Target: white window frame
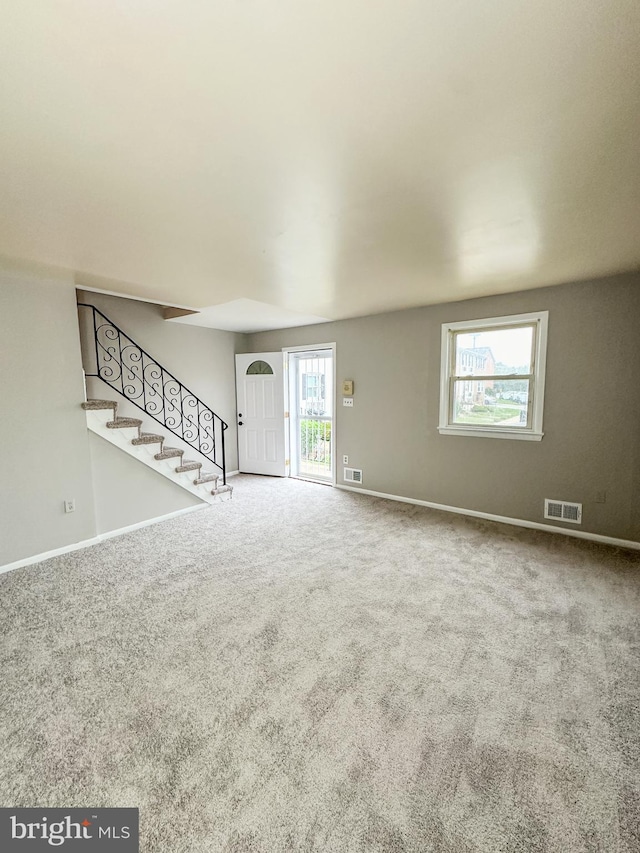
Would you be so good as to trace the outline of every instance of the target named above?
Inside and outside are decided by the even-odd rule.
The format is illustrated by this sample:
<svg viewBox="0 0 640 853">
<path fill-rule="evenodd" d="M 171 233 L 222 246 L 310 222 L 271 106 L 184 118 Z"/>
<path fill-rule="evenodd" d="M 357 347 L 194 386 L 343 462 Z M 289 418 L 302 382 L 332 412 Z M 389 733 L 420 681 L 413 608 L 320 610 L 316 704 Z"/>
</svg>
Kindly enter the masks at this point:
<svg viewBox="0 0 640 853">
<path fill-rule="evenodd" d="M 548 311 L 448 323 L 442 325 L 439 433 L 449 435 L 540 441 L 543 436 L 543 418 L 548 320 Z M 529 389 L 530 427 L 507 427 L 499 424 L 482 426 L 454 423 L 452 419 L 455 370 L 455 333 L 466 332 L 494 331 L 524 325 L 534 325 L 533 362 Z M 501 380 L 510 377 L 501 375 Z"/>
</svg>

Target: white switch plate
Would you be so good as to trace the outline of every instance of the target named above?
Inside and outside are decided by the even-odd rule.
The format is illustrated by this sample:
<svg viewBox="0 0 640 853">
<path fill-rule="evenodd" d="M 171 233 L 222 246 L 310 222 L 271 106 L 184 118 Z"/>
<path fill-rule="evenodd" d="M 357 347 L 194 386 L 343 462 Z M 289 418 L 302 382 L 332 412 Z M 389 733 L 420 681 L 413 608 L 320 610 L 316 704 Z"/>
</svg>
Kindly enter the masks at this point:
<svg viewBox="0 0 640 853">
<path fill-rule="evenodd" d="M 343 406 L 348 407 L 353 407 L 354 403 L 354 402 L 353 398 L 349 397 L 344 397 L 343 400 Z"/>
<path fill-rule="evenodd" d="M 64 507 L 65 513 L 71 513 L 75 511 L 75 499 L 64 500 Z"/>
</svg>

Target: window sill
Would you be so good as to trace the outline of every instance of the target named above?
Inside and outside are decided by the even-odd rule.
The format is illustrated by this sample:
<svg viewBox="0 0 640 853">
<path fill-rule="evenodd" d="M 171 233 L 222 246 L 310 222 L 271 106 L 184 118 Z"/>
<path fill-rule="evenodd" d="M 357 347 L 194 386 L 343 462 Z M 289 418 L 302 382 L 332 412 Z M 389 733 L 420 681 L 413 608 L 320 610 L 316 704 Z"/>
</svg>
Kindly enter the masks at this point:
<svg viewBox="0 0 640 853">
<path fill-rule="evenodd" d="M 516 429 L 497 429 L 493 428 L 489 429 L 448 426 L 438 426 L 439 433 L 445 435 L 453 435 L 471 437 L 510 439 L 532 441 L 541 441 L 543 437 L 544 433 L 530 430 Z"/>
</svg>

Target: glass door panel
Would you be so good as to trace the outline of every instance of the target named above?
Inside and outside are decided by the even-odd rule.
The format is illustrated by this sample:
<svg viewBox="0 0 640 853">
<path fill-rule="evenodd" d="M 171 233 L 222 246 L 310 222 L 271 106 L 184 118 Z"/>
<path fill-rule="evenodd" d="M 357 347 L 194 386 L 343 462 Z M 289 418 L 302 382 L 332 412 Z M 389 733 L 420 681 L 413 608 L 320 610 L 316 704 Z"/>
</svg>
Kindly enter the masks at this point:
<svg viewBox="0 0 640 853">
<path fill-rule="evenodd" d="M 295 408 L 292 404 L 292 475 L 327 482 L 332 481 L 332 431 L 334 391 L 333 386 L 333 350 L 315 350 L 293 354 L 292 365 L 294 372 L 292 385 L 295 390 Z"/>
</svg>

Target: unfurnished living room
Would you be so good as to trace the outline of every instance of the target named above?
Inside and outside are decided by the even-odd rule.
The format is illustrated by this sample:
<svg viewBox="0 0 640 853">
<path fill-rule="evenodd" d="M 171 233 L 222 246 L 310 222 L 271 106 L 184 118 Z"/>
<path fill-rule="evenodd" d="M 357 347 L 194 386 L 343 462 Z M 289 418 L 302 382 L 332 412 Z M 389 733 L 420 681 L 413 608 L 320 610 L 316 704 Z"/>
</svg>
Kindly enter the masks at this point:
<svg viewBox="0 0 640 853">
<path fill-rule="evenodd" d="M 0 503 L 0 852 L 42 850 L 190 853 L 640 853 L 640 5 L 634 0 L 457 0 L 328 0 L 176 0 L 103 3 L 44 0 L 5 4 L 0 31 L 0 380 L 2 389 Z"/>
</svg>

